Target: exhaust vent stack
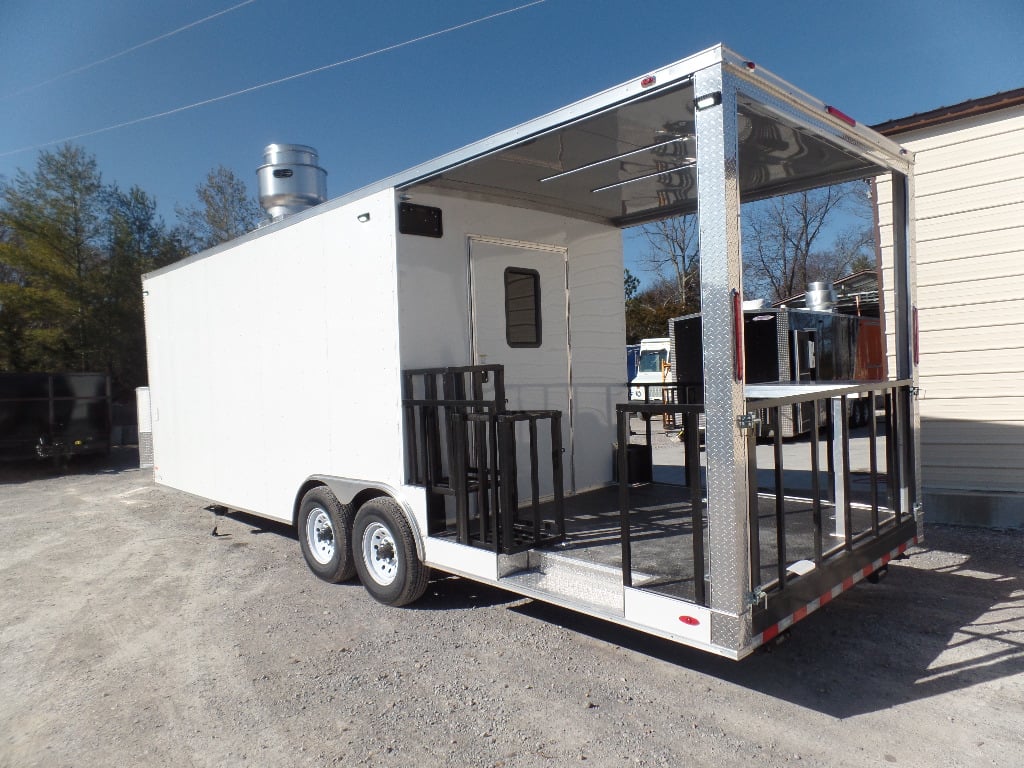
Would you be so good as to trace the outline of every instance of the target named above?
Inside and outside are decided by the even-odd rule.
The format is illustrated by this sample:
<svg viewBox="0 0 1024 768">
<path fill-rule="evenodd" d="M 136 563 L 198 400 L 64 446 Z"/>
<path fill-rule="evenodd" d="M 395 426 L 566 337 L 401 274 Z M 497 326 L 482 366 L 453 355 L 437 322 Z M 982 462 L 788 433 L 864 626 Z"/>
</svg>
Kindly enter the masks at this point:
<svg viewBox="0 0 1024 768">
<path fill-rule="evenodd" d="M 833 311 L 837 301 L 837 297 L 832 283 L 819 281 L 809 283 L 805 295 L 805 304 L 807 309 L 821 311 Z"/>
<path fill-rule="evenodd" d="M 326 171 L 318 166 L 318 154 L 312 147 L 293 144 L 269 144 L 264 151 L 264 164 L 257 169 L 260 204 L 273 222 L 326 201 Z"/>
</svg>

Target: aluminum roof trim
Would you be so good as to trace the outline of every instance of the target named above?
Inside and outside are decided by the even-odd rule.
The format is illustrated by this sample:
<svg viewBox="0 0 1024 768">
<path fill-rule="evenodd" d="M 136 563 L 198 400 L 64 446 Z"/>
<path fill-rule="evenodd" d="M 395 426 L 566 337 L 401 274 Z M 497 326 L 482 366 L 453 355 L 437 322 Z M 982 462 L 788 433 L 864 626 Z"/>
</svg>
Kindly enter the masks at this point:
<svg viewBox="0 0 1024 768">
<path fill-rule="evenodd" d="M 860 125 L 850 127 L 825 114 L 825 104 L 792 86 L 766 70 L 748 66 L 747 61 L 720 43 L 704 50 L 546 114 L 345 194 L 302 212 L 295 214 L 143 276 L 144 280 L 229 249 L 388 189 L 404 190 L 439 179 L 447 172 L 562 128 L 567 128 L 586 118 L 684 87 L 691 82 L 697 72 L 712 66 L 725 66 L 757 88 L 780 96 L 804 113 L 810 121 L 829 127 L 824 136 L 844 137 L 852 147 L 862 147 L 858 153 L 864 160 L 895 168 L 906 167 L 911 161 L 897 144 Z M 624 219 L 615 223 L 623 225 L 628 222 Z"/>
</svg>

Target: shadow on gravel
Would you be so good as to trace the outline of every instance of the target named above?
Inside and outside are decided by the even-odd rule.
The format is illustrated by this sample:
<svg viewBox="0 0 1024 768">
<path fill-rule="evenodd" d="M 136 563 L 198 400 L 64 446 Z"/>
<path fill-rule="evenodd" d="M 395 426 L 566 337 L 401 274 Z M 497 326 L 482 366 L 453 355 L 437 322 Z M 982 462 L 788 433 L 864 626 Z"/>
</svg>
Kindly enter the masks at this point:
<svg viewBox="0 0 1024 768">
<path fill-rule="evenodd" d="M 760 651 L 738 663 L 543 603 L 531 602 L 511 608 L 526 616 L 566 627 L 650 658 L 653 663 L 673 664 L 838 718 L 850 717 L 1024 673 L 1024 535 L 1018 533 L 975 532 L 935 525 L 927 531 L 926 544 L 916 551 L 921 564 L 894 564 L 887 578 L 877 585 L 863 583 L 795 626 L 788 641 L 768 652 Z M 929 551 L 955 554 L 941 559 L 956 565 L 930 566 Z"/>
<path fill-rule="evenodd" d="M 151 474 L 151 470 L 140 470 L 138 450 L 136 446 L 120 446 L 112 448 L 110 454 L 100 454 L 75 456 L 58 464 L 52 460 L 34 459 L 4 462 L 0 463 L 0 485 L 21 484 L 54 477 L 84 475 L 117 474 L 127 471 L 144 471 Z"/>
<path fill-rule="evenodd" d="M 433 611 L 468 610 L 514 603 L 525 599 L 520 596 L 495 587 L 435 571 L 424 595 L 418 601 L 401 609 Z M 226 518 L 250 527 L 247 535 L 273 534 L 297 542 L 297 535 L 294 528 L 287 524 L 264 519 L 244 512 L 229 510 L 214 511 L 215 505 L 205 508 L 209 515 L 211 532 L 217 527 L 218 533 L 214 534 L 217 538 L 224 539 L 227 546 L 237 546 L 242 537 L 232 533 L 221 532 L 219 522 Z M 358 579 L 353 579 L 349 584 L 359 586 Z M 300 550 L 296 542 L 296 557 Z"/>
<path fill-rule="evenodd" d="M 285 523 L 263 518 L 245 512 L 224 509 L 213 505 L 203 508 L 209 516 L 211 531 L 219 527 L 219 521 L 223 518 L 231 519 L 250 527 L 247 535 L 256 536 L 266 534 L 271 534 L 290 539 L 297 542 L 297 535 L 293 526 Z M 234 534 L 219 532 L 214 535 L 220 538 L 232 538 Z M 214 508 L 220 510 L 215 512 Z"/>
<path fill-rule="evenodd" d="M 402 610 L 417 610 L 436 611 L 463 610 L 517 603 L 525 600 L 522 596 L 494 587 L 458 577 L 435 572 L 423 597 Z"/>
<path fill-rule="evenodd" d="M 501 589 L 443 573 L 435 572 L 423 597 L 402 610 L 460 610 L 514 603 L 524 598 Z M 214 511 L 215 504 L 205 508 L 212 532 L 215 526 L 219 529 L 216 538 L 238 541 L 239 535 L 220 531 L 220 521 L 226 518 L 250 527 L 245 535 L 257 536 L 265 534 L 273 534 L 296 542 L 296 553 L 298 557 L 297 533 L 291 525 L 258 517 L 241 511 L 227 510 Z M 353 584 L 358 584 L 358 580 L 353 580 Z"/>
</svg>

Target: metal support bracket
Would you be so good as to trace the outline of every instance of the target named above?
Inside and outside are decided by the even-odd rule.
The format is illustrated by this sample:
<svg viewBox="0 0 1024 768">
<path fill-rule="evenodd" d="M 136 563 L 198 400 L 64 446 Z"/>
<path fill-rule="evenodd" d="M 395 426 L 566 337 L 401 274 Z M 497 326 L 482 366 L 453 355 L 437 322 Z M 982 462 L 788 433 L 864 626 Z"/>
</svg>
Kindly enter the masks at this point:
<svg viewBox="0 0 1024 768">
<path fill-rule="evenodd" d="M 742 414 L 736 417 L 736 424 L 738 429 L 743 430 L 748 430 L 756 428 L 757 426 L 761 424 L 761 420 L 756 413 L 748 412 L 749 413 Z"/>
<path fill-rule="evenodd" d="M 768 593 L 759 586 L 757 589 L 745 595 L 745 602 L 748 607 L 753 607 L 763 602 L 765 610 L 768 606 Z"/>
</svg>

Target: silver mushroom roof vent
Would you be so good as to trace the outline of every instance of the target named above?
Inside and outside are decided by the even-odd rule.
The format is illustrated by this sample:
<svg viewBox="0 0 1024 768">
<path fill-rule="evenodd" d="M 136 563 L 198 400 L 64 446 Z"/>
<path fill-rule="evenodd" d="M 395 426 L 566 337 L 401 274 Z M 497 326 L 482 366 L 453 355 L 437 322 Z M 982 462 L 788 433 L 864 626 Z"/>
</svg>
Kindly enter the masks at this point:
<svg viewBox="0 0 1024 768">
<path fill-rule="evenodd" d="M 318 166 L 318 156 L 316 150 L 308 146 L 292 144 L 269 144 L 264 151 L 264 164 L 257 169 L 260 203 L 272 220 L 278 220 L 326 201 L 326 171 Z"/>
<path fill-rule="evenodd" d="M 807 309 L 821 311 L 832 311 L 837 301 L 837 295 L 831 282 L 818 281 L 809 283 L 805 294 L 805 305 Z"/>
</svg>

